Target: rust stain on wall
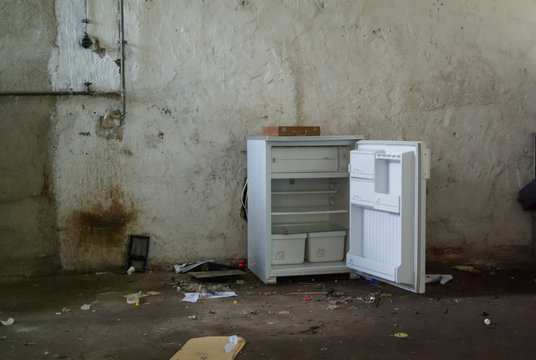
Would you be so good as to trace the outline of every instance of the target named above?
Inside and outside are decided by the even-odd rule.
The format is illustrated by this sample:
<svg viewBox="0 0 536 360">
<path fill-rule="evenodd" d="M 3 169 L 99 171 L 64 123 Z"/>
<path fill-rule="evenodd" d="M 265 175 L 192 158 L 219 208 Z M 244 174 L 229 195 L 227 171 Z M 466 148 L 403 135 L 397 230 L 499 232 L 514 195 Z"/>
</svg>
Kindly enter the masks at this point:
<svg viewBox="0 0 536 360">
<path fill-rule="evenodd" d="M 123 265 L 124 259 L 124 251 L 127 241 L 129 227 L 136 221 L 137 213 L 131 202 L 127 200 L 121 191 L 114 189 L 109 191 L 109 206 L 98 203 L 86 209 L 73 211 L 67 220 L 67 231 L 70 235 L 71 245 L 74 249 L 75 262 L 80 264 L 80 269 L 97 269 L 105 267 L 118 267 Z"/>
</svg>

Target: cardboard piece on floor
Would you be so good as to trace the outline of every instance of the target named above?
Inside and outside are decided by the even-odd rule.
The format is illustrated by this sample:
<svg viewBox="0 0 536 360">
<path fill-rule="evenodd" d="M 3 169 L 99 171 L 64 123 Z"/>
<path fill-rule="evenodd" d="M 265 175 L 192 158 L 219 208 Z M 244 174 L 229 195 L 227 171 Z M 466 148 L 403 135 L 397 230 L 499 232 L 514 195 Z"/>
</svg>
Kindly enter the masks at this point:
<svg viewBox="0 0 536 360">
<path fill-rule="evenodd" d="M 191 275 L 196 278 L 200 279 L 205 278 L 209 278 L 227 276 L 231 276 L 242 275 L 246 274 L 243 271 L 235 269 L 230 269 L 232 270 L 224 270 L 208 271 L 194 272 L 190 272 L 187 274 Z"/>
<path fill-rule="evenodd" d="M 225 348 L 229 343 L 231 339 L 227 336 L 213 336 L 209 337 L 204 337 L 189 339 L 181 349 L 170 358 L 170 360 L 233 360 L 238 353 L 246 343 L 245 339 L 238 337 L 238 342 L 229 352 L 225 352 Z"/>
</svg>

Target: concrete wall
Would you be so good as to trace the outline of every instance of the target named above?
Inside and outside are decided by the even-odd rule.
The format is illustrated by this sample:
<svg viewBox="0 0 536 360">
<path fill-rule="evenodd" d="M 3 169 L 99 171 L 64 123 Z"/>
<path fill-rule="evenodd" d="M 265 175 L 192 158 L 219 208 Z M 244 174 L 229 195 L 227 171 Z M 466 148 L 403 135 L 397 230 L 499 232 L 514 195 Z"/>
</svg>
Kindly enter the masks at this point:
<svg viewBox="0 0 536 360">
<path fill-rule="evenodd" d="M 57 271 L 60 267 L 59 248 L 55 226 L 56 219 L 54 197 L 52 191 L 53 177 L 51 173 L 50 140 L 51 116 L 55 107 L 55 99 L 44 97 L 0 97 L 0 276 L 34 275 Z M 54 1 L 10 1 L 0 1 L 0 91 L 13 91 L 46 90 L 50 89 L 48 70 L 48 63 L 55 40 L 57 26 L 54 8 Z"/>
<path fill-rule="evenodd" d="M 320 125 L 324 134 L 363 134 L 372 139 L 425 140 L 432 149 L 433 161 L 428 196 L 428 247 L 461 247 L 474 252 L 503 245 L 528 245 L 530 241 L 530 216 L 522 212 L 516 200 L 517 191 L 531 179 L 531 132 L 536 131 L 536 21 L 535 1 L 311 1 L 255 0 L 193 1 L 125 1 L 127 114 L 122 128 L 102 129 L 98 118 L 121 108 L 117 100 L 93 98 L 59 99 L 54 117 L 53 175 L 62 266 L 67 269 L 86 270 L 121 265 L 127 233 L 150 234 L 152 263 L 171 263 L 203 258 L 238 258 L 246 255 L 246 224 L 240 215 L 240 192 L 246 172 L 245 135 L 259 134 L 263 125 Z M 83 89 L 86 80 L 97 90 L 117 90 L 119 86 L 117 39 L 117 2 L 88 0 L 88 33 L 98 38 L 101 51 L 85 50 L 77 46 L 83 30 L 84 1 L 56 0 L 57 47 L 49 59 L 49 75 L 54 89 Z"/>
</svg>

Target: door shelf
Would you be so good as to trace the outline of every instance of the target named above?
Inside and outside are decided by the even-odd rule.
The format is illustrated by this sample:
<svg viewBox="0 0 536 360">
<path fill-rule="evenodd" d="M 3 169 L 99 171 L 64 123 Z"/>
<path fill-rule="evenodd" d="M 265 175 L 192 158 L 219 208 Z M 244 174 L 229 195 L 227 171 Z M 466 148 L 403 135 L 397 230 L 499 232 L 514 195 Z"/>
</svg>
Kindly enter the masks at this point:
<svg viewBox="0 0 536 360">
<path fill-rule="evenodd" d="M 305 207 L 273 207 L 271 214 L 272 216 L 295 215 L 306 215 L 323 214 L 327 214 L 348 213 L 348 209 L 344 209 L 331 206 L 309 206 Z"/>
<path fill-rule="evenodd" d="M 314 223 L 285 224 L 272 224 L 272 234 L 283 235 L 288 235 L 302 233 L 314 233 L 319 232 L 340 231 L 344 231 L 349 230 L 347 226 L 339 224 L 327 222 L 324 223 L 320 222 L 316 222 Z"/>
</svg>

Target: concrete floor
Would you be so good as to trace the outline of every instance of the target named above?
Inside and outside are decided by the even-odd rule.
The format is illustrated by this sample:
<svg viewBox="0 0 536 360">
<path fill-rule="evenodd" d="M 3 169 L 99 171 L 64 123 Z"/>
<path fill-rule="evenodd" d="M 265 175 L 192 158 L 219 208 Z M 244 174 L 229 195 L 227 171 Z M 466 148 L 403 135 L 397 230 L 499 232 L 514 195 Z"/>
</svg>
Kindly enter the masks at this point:
<svg viewBox="0 0 536 360">
<path fill-rule="evenodd" d="M 431 359 L 485 358 L 490 359 L 533 359 L 536 352 L 536 269 L 534 262 L 521 266 L 495 267 L 480 266 L 481 273 L 477 275 L 451 270 L 449 262 L 428 263 L 428 272 L 451 272 L 455 279 L 446 285 L 428 285 L 425 295 L 409 293 L 385 284 L 376 285 L 363 279 L 351 280 L 348 275 L 280 278 L 277 285 L 266 286 L 250 273 L 243 277 L 245 283 L 241 285 L 234 283 L 238 278 L 223 279 L 239 294 L 237 298 L 202 300 L 194 304 L 182 302 L 183 295 L 165 283 L 174 273 L 166 272 L 128 275 L 114 274 L 65 275 L 14 281 L 1 283 L 0 319 L 15 318 L 14 326 L 0 326 L 0 359 L 169 359 L 191 337 L 238 334 L 248 341 L 236 359 Z M 160 295 L 143 298 L 139 306 L 126 304 L 124 294 L 139 291 L 161 291 Z M 310 301 L 304 301 L 304 295 L 289 295 L 288 292 L 324 291 L 335 290 L 331 296 L 313 295 Z M 377 304 L 364 301 L 371 294 L 383 294 Z M 408 333 L 408 338 L 398 338 L 393 335 L 400 332 Z M 91 310 L 82 311 L 80 305 L 91 303 Z M 484 323 L 485 318 L 492 320 L 490 326 Z M 339 305 L 336 309 L 329 310 L 329 305 Z"/>
</svg>

